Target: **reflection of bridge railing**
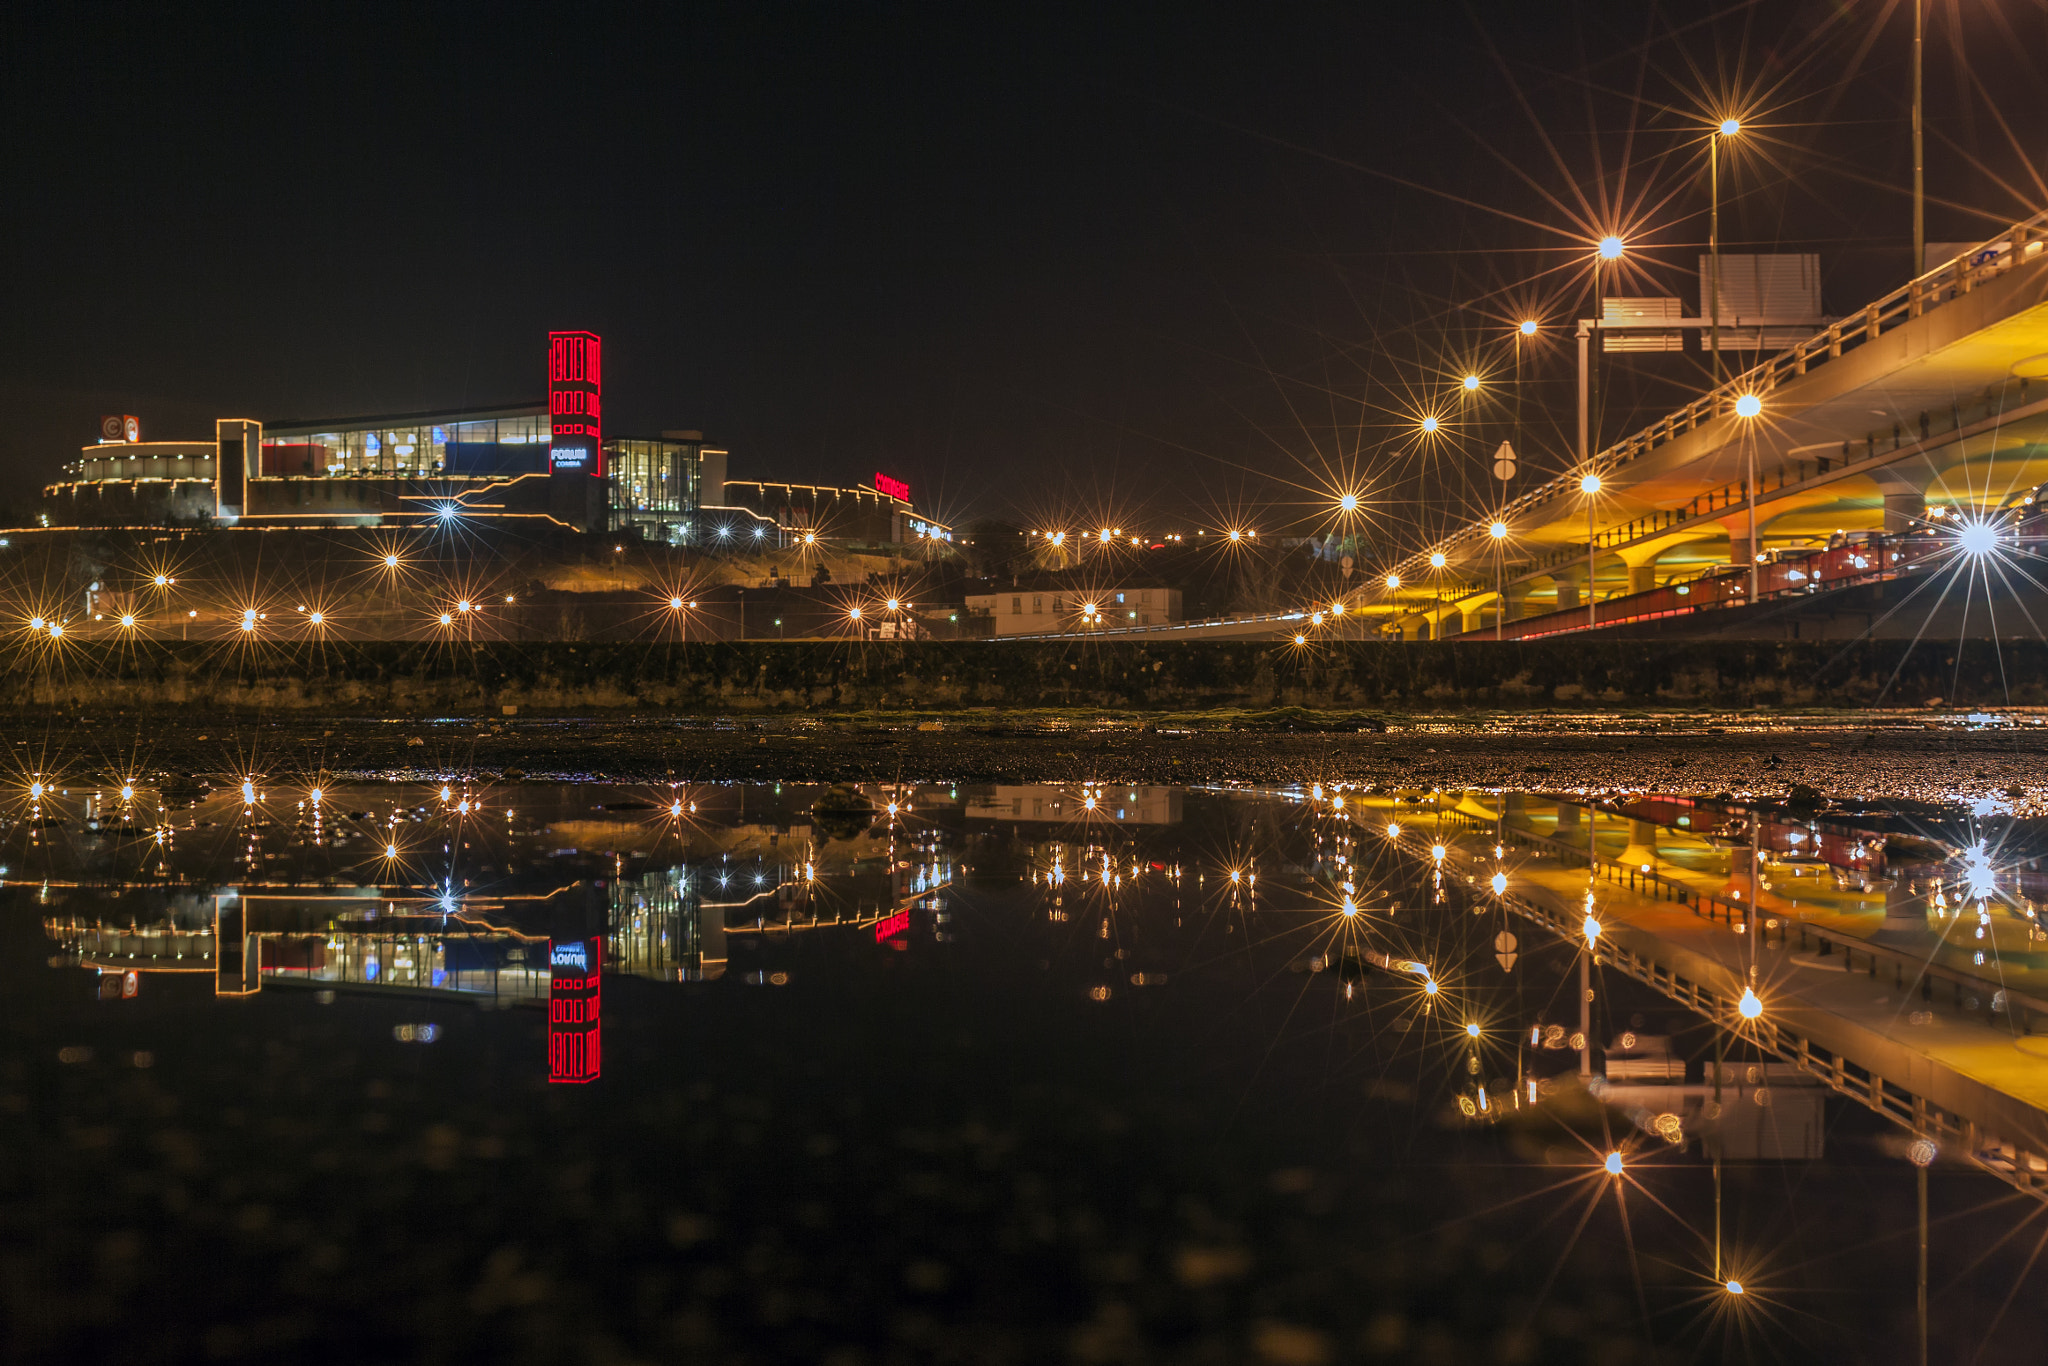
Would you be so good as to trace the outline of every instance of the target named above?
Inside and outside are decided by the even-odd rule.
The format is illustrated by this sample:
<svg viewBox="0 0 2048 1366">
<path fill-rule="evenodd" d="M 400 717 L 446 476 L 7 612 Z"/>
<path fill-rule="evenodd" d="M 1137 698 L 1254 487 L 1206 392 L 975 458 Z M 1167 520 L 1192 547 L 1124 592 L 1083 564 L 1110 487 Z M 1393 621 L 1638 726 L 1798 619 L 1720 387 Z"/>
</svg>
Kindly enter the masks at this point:
<svg viewBox="0 0 2048 1366">
<path fill-rule="evenodd" d="M 2020 222 L 1998 236 L 1912 280 L 1805 341 L 1732 378 L 1691 403 L 1597 454 L 1588 467 L 1577 467 L 1512 500 L 1494 516 L 1509 522 L 1555 499 L 1580 497 L 1579 482 L 1588 473 L 1605 479 L 1613 471 L 1719 417 L 1732 414 L 1736 399 L 1748 393 L 1761 395 L 1878 338 L 1886 329 L 1919 317 L 1972 292 L 1974 288 L 2041 254 L 2048 236 L 2048 210 Z M 1404 582 L 1428 582 L 1430 553 L 1447 553 L 1474 541 L 1489 550 L 1492 542 L 1487 524 L 1475 520 L 1425 550 L 1415 552 L 1393 569 Z"/>
<path fill-rule="evenodd" d="M 1938 1105 L 1922 1094 L 1774 1019 L 1745 1021 L 1738 1028 L 1762 1050 L 1775 1054 L 1837 1092 L 1922 1136 L 1952 1142 L 1974 1164 L 2028 1195 L 2048 1201 L 2048 1157 L 2022 1148 L 2017 1142 L 1984 1134 L 1973 1119 Z M 1600 935 L 1597 961 L 1619 969 L 1714 1023 L 1742 1018 L 1737 997 L 1694 980 L 1619 942 L 1615 927 Z M 1800 947 L 1810 938 L 1843 949 L 1845 972 L 1853 966 L 1853 954 L 1863 954 L 1873 976 L 1884 961 L 1892 963 L 1897 980 L 1903 983 L 1907 969 L 1956 982 L 1956 1004 L 1962 1006 L 1962 984 L 1978 986 L 1992 1002 L 2001 994 L 2021 1021 L 2033 1014 L 2048 1016 L 2048 1003 L 1865 941 L 1799 924 Z M 1755 925 L 1741 903 L 1698 893 L 1662 877 L 1595 858 L 1590 867 L 1598 877 L 1652 896 L 1688 904 L 1705 917 L 1735 913 Z M 1501 905 L 1543 927 L 1566 944 L 1584 944 L 1585 933 L 1573 916 L 1511 891 L 1500 896 Z M 1443 813 L 1476 834 L 1494 834 L 1486 824 L 1459 810 Z M 1507 837 L 1536 844 L 1553 844 L 1509 826 Z M 1424 859 L 1433 855 L 1409 840 L 1401 840 L 1402 851 Z M 1626 926 L 1626 931 L 1656 939 L 1655 932 Z M 1780 927 L 1779 946 L 1791 947 Z"/>
</svg>

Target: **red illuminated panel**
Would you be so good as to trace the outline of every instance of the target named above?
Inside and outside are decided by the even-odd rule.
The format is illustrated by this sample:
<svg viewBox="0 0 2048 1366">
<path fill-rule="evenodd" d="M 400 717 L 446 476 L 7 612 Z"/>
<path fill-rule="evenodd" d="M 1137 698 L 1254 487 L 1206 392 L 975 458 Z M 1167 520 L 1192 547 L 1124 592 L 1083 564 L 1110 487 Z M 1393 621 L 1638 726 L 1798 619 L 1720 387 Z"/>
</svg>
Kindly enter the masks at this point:
<svg viewBox="0 0 2048 1366">
<path fill-rule="evenodd" d="M 883 942 L 907 931 L 910 925 L 910 911 L 906 908 L 877 922 L 874 929 L 876 942 Z"/>
<path fill-rule="evenodd" d="M 550 983 L 548 1041 L 549 1080 L 553 1083 L 587 1083 L 599 1078 L 601 1059 L 601 977 L 603 938 L 549 941 Z"/>
<path fill-rule="evenodd" d="M 589 332 L 554 332 L 549 334 L 548 371 L 551 430 L 550 470 L 583 472 L 599 478 L 603 475 L 601 338 Z"/>
<path fill-rule="evenodd" d="M 890 497 L 906 502 L 910 502 L 910 486 L 905 482 L 878 472 L 874 477 L 874 486 L 880 492 Z"/>
</svg>

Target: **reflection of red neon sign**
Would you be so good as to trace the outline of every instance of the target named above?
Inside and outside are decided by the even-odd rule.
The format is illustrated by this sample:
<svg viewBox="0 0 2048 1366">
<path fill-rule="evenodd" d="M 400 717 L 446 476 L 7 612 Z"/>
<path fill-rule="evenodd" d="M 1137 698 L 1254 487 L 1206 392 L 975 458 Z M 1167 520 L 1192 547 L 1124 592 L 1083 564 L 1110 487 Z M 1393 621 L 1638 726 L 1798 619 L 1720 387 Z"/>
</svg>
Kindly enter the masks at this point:
<svg viewBox="0 0 2048 1366">
<path fill-rule="evenodd" d="M 554 332 L 549 335 L 548 375 L 551 428 L 551 469 L 579 470 L 597 477 L 603 475 L 601 391 L 601 338 L 589 332 Z"/>
<path fill-rule="evenodd" d="M 875 940 L 879 943 L 905 932 L 910 926 L 910 911 L 906 908 L 876 923 L 875 928 Z"/>
<path fill-rule="evenodd" d="M 550 1082 L 585 1083 L 599 1079 L 601 1058 L 601 975 L 603 939 L 595 938 L 549 942 L 550 974 L 548 1057 Z"/>
<path fill-rule="evenodd" d="M 874 487 L 880 492 L 890 497 L 906 502 L 910 502 L 910 487 L 906 482 L 892 478 L 878 472 L 874 477 Z"/>
</svg>

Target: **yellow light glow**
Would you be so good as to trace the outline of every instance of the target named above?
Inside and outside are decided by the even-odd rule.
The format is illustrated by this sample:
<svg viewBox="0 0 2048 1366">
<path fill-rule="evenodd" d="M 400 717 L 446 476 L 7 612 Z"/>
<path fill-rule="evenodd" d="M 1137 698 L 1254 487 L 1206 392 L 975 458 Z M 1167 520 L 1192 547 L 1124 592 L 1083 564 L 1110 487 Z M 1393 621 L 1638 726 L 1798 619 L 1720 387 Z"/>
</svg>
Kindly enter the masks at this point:
<svg viewBox="0 0 2048 1366">
<path fill-rule="evenodd" d="M 1469 392 L 1478 390 L 1481 385 L 1481 378 L 1475 374 L 1468 374 L 1463 379 L 1462 384 L 1464 389 Z"/>
<path fill-rule="evenodd" d="M 1432 568 L 1439 569 L 1444 568 L 1447 562 L 1447 557 L 1442 551 L 1431 553 L 1430 562 Z"/>
<path fill-rule="evenodd" d="M 673 610 L 681 610 L 683 607 L 683 600 L 679 596 L 670 598 L 669 605 Z"/>
<path fill-rule="evenodd" d="M 256 790 L 252 781 L 245 780 L 241 785 L 241 791 L 245 804 L 253 804 L 256 799 Z"/>
<path fill-rule="evenodd" d="M 384 563 L 387 568 L 396 568 L 399 563 L 399 557 L 395 553 L 384 556 Z"/>
<path fill-rule="evenodd" d="M 446 613 L 441 613 L 438 618 L 439 624 L 447 626 L 452 624 L 452 614 Z"/>
<path fill-rule="evenodd" d="M 1476 1022 L 1468 1022 L 1465 1029 L 1468 1036 L 1476 1038 L 1480 1036 L 1481 1032 L 1481 1026 Z"/>
<path fill-rule="evenodd" d="M 309 797 L 312 803 L 317 806 L 321 803 L 323 796 L 323 790 L 317 787 L 310 790 Z"/>
<path fill-rule="evenodd" d="M 1738 397 L 1735 403 L 1735 411 L 1737 415 L 1746 418 L 1753 418 L 1760 414 L 1761 408 L 1761 400 L 1756 394 L 1745 394 Z"/>
<path fill-rule="evenodd" d="M 1301 634 L 1296 634 L 1293 638 L 1293 643 L 1297 646 L 1305 645 L 1305 636 Z"/>
<path fill-rule="evenodd" d="M 121 790 L 121 796 L 124 801 L 129 801 L 133 799 L 134 791 L 132 784 L 124 784 Z"/>
<path fill-rule="evenodd" d="M 1598 244 L 1598 255 L 1605 260 L 1617 260 L 1623 255 L 1625 249 L 1623 241 L 1619 236 L 1611 235 L 1602 238 Z"/>
<path fill-rule="evenodd" d="M 1725 1283 L 1726 1292 L 1732 1295 L 1743 1295 L 1745 1292 L 1744 1288 L 1739 1281 L 1731 1279 Z"/>
<path fill-rule="evenodd" d="M 1508 528 L 1504 521 L 1494 521 L 1489 528 L 1489 533 L 1492 538 L 1498 541 L 1504 539 L 1508 533 Z"/>
<path fill-rule="evenodd" d="M 1397 823 L 1389 823 L 1385 828 L 1385 833 L 1388 838 L 1398 838 L 1401 833 L 1401 826 Z"/>
<path fill-rule="evenodd" d="M 1398 590 L 1401 585 L 1401 581 L 1400 576 L 1396 573 L 1390 573 L 1385 576 L 1385 586 L 1390 590 Z"/>
<path fill-rule="evenodd" d="M 1522 321 L 1519 327 L 1520 334 L 1526 337 L 1534 336 L 1538 330 L 1538 324 L 1534 319 Z"/>
<path fill-rule="evenodd" d="M 1339 503 L 1340 509 L 1345 512 L 1352 512 L 1357 510 L 1358 502 L 1356 495 L 1349 493 L 1340 496 Z"/>
<path fill-rule="evenodd" d="M 1744 1019 L 1754 1020 L 1760 1017 L 1763 1012 L 1763 1006 L 1753 989 L 1746 987 L 1738 1005 L 1738 1010 Z"/>
<path fill-rule="evenodd" d="M 1496 895 L 1504 894 L 1507 888 L 1508 880 L 1504 872 L 1496 872 L 1491 879 L 1492 889 Z"/>
<path fill-rule="evenodd" d="M 1738 119 L 1730 118 L 1722 121 L 1719 126 L 1719 133 L 1723 136 L 1736 136 L 1741 130 L 1741 125 Z"/>
<path fill-rule="evenodd" d="M 862 614 L 862 610 L 857 606 L 849 609 L 849 618 L 854 621 L 860 621 Z"/>
<path fill-rule="evenodd" d="M 1588 474 L 1581 479 L 1580 484 L 1581 492 L 1588 495 L 1598 494 L 1602 487 L 1602 482 L 1599 476 L 1595 474 Z"/>
<path fill-rule="evenodd" d="M 387 844 L 385 852 L 385 858 L 395 860 L 400 855 L 396 844 Z"/>
<path fill-rule="evenodd" d="M 891 598 L 887 600 L 887 609 L 893 611 L 899 610 L 901 604 L 899 600 L 895 598 Z"/>
<path fill-rule="evenodd" d="M 316 610 L 309 615 L 309 621 L 316 626 L 324 624 L 324 613 Z"/>
<path fill-rule="evenodd" d="M 465 613 L 473 611 L 471 602 L 467 600 L 463 600 L 458 603 L 458 611 Z"/>
<path fill-rule="evenodd" d="M 135 617 L 131 614 L 124 614 L 120 619 L 120 623 L 123 627 L 132 628 L 135 624 Z"/>
<path fill-rule="evenodd" d="M 31 798 L 39 800 L 45 793 L 45 786 L 40 780 L 30 782 L 29 791 Z"/>
<path fill-rule="evenodd" d="M 1596 918 L 1589 914 L 1585 917 L 1582 928 L 1585 936 L 1589 944 L 1596 943 L 1602 929 Z"/>
<path fill-rule="evenodd" d="M 1618 1176 L 1622 1174 L 1623 1168 L 1623 1161 L 1622 1156 L 1617 1150 L 1608 1154 L 1603 1164 L 1607 1172 L 1611 1175 Z"/>
<path fill-rule="evenodd" d="M 1421 430 L 1427 434 L 1432 434 L 1438 431 L 1440 424 L 1438 419 L 1434 416 L 1425 416 L 1421 422 Z"/>
<path fill-rule="evenodd" d="M 46 623 L 44 618 L 40 616 L 33 616 L 30 620 L 30 630 L 40 633 L 45 629 Z"/>
<path fill-rule="evenodd" d="M 1437 861 L 1441 861 L 1446 855 L 1447 850 L 1445 846 L 1439 843 L 1432 846 L 1432 858 Z"/>
</svg>

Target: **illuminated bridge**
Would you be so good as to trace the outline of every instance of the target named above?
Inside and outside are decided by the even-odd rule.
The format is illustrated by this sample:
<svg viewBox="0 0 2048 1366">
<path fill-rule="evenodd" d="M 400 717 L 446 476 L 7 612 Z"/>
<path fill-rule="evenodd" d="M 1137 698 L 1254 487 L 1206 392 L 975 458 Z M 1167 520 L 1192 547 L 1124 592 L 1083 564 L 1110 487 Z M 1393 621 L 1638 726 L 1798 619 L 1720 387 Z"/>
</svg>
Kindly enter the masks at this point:
<svg viewBox="0 0 2048 1366">
<path fill-rule="evenodd" d="M 1915 586 L 1910 579 L 1955 565 L 1970 528 L 1989 524 L 2009 541 L 2031 490 L 2048 481 L 2048 214 L 2044 212 L 1913 280 L 1643 429 L 1418 551 L 1348 598 L 1265 615 L 1085 634 L 1158 638 L 1522 638 L 1647 622 L 1707 633 L 1717 628 L 1714 611 L 1812 595 L 1817 588 L 1903 584 L 1884 601 L 1895 602 Z M 1604 325 L 1580 323 L 1581 354 Z M 2028 531 L 2048 536 L 2048 518 Z"/>
</svg>

